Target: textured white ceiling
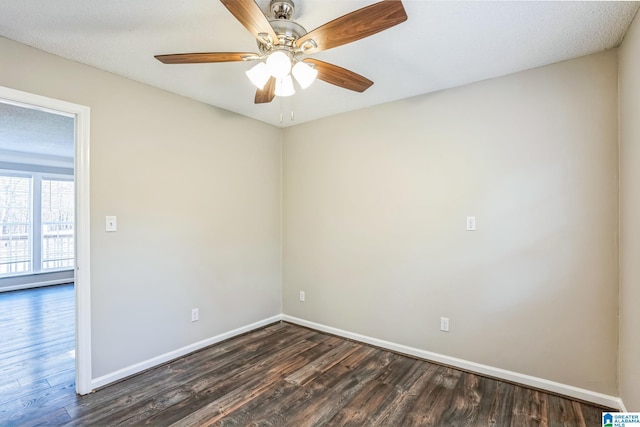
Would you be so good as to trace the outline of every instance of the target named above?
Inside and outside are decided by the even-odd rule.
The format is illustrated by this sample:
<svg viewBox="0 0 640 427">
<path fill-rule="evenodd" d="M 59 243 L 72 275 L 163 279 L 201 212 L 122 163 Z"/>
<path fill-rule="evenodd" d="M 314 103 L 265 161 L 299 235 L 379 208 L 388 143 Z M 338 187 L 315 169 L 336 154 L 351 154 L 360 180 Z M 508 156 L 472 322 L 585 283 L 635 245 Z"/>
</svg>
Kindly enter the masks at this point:
<svg viewBox="0 0 640 427">
<path fill-rule="evenodd" d="M 288 126 L 343 112 L 479 81 L 589 54 L 618 46 L 639 6 L 639 2 L 538 2 L 465 2 L 404 0 L 408 20 L 400 25 L 357 42 L 313 55 L 313 57 L 347 68 L 373 80 L 375 84 L 363 94 L 339 88 L 320 81 L 290 98 L 276 98 L 271 104 L 255 105 L 253 101 L 255 90 L 244 74 L 254 63 L 237 63 L 165 65 L 152 58 L 157 54 L 209 51 L 256 51 L 255 41 L 218 0 L 28 0 L 0 0 L 0 35 L 46 51 L 278 126 Z M 294 19 L 309 31 L 332 19 L 375 2 L 359 0 L 297 0 Z M 269 0 L 257 0 L 266 12 Z M 290 110 L 295 112 L 295 121 L 290 120 Z"/>
<path fill-rule="evenodd" d="M 75 129 L 75 121 L 72 117 L 0 102 L 0 153 L 3 160 L 7 160 L 9 156 L 21 155 L 67 159 L 73 159 L 74 155 Z M 26 162 L 23 156 L 20 160 L 12 160 L 20 162 Z"/>
</svg>

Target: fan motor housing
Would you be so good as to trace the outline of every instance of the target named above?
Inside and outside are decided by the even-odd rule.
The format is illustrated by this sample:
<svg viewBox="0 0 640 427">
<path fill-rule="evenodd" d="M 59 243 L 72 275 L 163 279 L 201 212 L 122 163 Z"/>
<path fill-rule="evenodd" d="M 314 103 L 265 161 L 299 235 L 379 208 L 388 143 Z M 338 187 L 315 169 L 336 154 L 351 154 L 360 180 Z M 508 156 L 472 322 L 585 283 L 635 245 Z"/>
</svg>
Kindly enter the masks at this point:
<svg viewBox="0 0 640 427">
<path fill-rule="evenodd" d="M 307 33 L 306 29 L 291 19 L 295 10 L 295 4 L 290 0 L 271 0 L 270 7 L 272 18 L 269 22 L 277 36 L 279 46 L 294 50 L 295 42 L 301 37 Z M 257 45 L 262 55 L 266 54 L 273 50 L 273 45 L 266 43 L 257 38 Z"/>
</svg>

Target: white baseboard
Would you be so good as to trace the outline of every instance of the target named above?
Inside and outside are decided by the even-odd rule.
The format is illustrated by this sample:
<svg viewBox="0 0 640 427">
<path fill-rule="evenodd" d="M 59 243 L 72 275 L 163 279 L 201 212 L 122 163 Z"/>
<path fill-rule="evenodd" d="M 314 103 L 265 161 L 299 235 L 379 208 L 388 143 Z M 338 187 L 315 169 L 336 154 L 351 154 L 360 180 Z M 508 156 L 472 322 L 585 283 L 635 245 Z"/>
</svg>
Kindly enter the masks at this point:
<svg viewBox="0 0 640 427">
<path fill-rule="evenodd" d="M 531 387 L 560 394 L 601 405 L 626 411 L 620 398 L 568 385 L 528 375 L 452 357 L 399 344 L 343 330 L 283 314 L 281 320 L 368 344 L 434 362 L 459 368 L 468 371 L 525 385 Z"/>
<path fill-rule="evenodd" d="M 282 320 L 295 324 L 368 344 L 396 352 L 413 356 L 422 359 L 459 368 L 468 371 L 560 394 L 601 405 L 618 409 L 626 413 L 626 407 L 620 398 L 560 383 L 524 374 L 473 362 L 407 346 L 347 331 L 283 314 L 274 316 L 215 336 L 172 351 L 91 380 L 91 389 L 94 390 L 120 380 L 201 349 L 225 340 Z"/>
<path fill-rule="evenodd" d="M 75 278 L 71 277 L 73 278 L 60 279 L 41 282 L 23 284 L 15 285 L 0 287 L 0 292 L 6 292 L 11 291 L 28 289 L 56 285 L 62 284 L 73 283 Z"/>
<path fill-rule="evenodd" d="M 116 371 L 91 380 L 91 389 L 94 390 L 120 380 L 191 353 L 217 343 L 282 320 L 282 315 L 276 315 L 242 327 L 212 337 L 186 346 L 152 358 Z"/>
</svg>

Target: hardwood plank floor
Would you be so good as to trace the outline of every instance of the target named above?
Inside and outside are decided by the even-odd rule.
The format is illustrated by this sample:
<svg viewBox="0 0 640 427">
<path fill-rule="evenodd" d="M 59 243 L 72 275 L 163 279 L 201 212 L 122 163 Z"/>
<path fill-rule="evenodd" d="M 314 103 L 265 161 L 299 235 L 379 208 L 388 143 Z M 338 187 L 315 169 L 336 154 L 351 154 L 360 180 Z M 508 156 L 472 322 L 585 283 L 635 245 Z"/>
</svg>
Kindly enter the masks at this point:
<svg viewBox="0 0 640 427">
<path fill-rule="evenodd" d="M 286 323 L 274 324 L 202 350 L 85 396 L 75 396 L 74 388 L 72 324 L 64 314 L 73 316 L 73 299 L 65 301 L 64 294 L 73 296 L 73 287 L 44 291 L 35 301 L 29 302 L 43 316 L 29 325 L 30 315 L 20 293 L 0 294 L 0 426 L 63 425 L 92 426 L 130 425 L 189 426 L 421 426 L 598 426 L 604 408 L 419 360 Z M 48 316 L 66 326 L 52 329 Z M 62 337 L 59 345 L 44 337 Z"/>
<path fill-rule="evenodd" d="M 27 419 L 35 423 L 39 417 L 44 416 L 47 423 L 67 421 L 69 417 L 63 405 L 74 400 L 75 364 L 75 300 L 73 284 L 40 288 L 0 293 L 0 426 L 22 425 Z"/>
</svg>

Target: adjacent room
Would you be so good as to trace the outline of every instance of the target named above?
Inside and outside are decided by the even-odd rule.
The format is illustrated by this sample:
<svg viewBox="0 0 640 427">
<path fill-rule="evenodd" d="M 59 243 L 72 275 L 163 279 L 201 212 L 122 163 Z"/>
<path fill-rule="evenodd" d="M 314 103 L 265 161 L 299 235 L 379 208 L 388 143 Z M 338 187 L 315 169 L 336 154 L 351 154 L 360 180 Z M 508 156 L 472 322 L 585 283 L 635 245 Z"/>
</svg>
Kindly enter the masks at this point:
<svg viewBox="0 0 640 427">
<path fill-rule="evenodd" d="M 23 139 L 0 132 L 0 203 L 16 207 L 3 217 L 0 256 L 0 320 L 26 316 L 11 314 L 24 292 L 67 290 L 68 299 L 50 296 L 52 317 L 17 329 L 39 333 L 56 330 L 55 319 L 74 329 L 72 338 L 65 331 L 65 376 L 42 372 L 30 378 L 16 374 L 26 358 L 10 354 L 0 368 L 16 377 L 0 384 L 0 424 L 153 425 L 599 425 L 607 413 L 640 411 L 640 267 L 640 188 L 640 22 L 637 2 L 485 2 L 265 0 L 152 1 L 93 3 L 7 0 L 0 5 L 0 123 L 14 122 Z M 31 151 L 28 141 L 44 141 L 25 132 L 39 128 L 25 118 L 42 115 L 50 120 L 48 134 L 66 128 L 67 145 L 51 142 Z M 31 360 L 34 371 L 56 364 L 38 355 Z M 2 327 L 0 343 L 23 337 Z"/>
<path fill-rule="evenodd" d="M 0 101 L 0 228 L 0 327 L 3 336 L 0 342 L 1 405 L 38 390 L 41 391 L 75 379 L 75 354 L 74 231 L 75 196 L 74 185 L 74 117 Z"/>
</svg>

